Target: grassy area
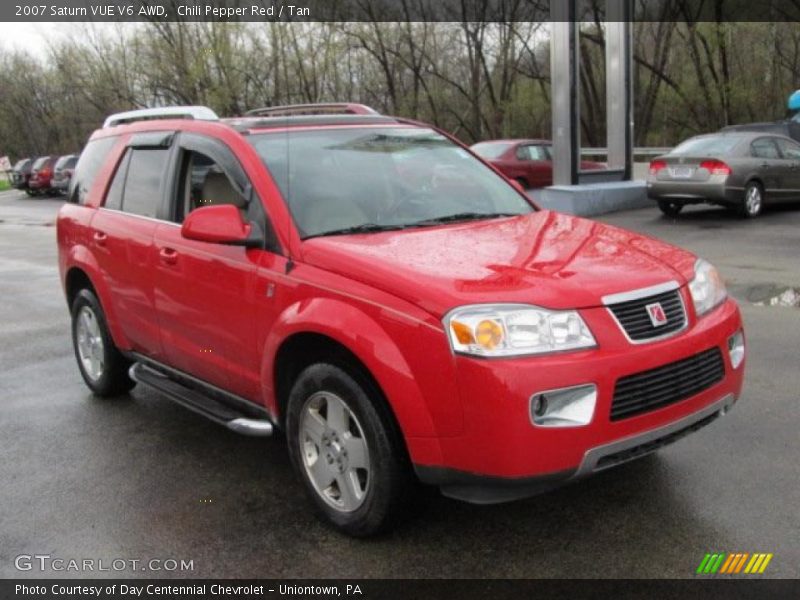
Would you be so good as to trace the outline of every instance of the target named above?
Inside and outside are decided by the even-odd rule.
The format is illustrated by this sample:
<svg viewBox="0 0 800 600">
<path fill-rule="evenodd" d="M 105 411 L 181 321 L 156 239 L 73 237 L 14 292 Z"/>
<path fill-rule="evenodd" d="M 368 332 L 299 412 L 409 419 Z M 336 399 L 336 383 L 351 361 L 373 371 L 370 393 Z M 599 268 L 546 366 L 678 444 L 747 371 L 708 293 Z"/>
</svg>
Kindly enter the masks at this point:
<svg viewBox="0 0 800 600">
<path fill-rule="evenodd" d="M 9 189 L 11 189 L 11 184 L 4 178 L 0 178 L 0 191 L 5 191 Z"/>
</svg>

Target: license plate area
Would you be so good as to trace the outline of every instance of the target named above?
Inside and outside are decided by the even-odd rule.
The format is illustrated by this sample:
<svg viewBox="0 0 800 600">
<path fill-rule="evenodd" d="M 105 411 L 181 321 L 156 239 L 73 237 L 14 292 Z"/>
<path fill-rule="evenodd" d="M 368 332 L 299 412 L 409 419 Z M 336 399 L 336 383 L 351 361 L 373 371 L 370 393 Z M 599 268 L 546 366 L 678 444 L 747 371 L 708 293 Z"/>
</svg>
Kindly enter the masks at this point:
<svg viewBox="0 0 800 600">
<path fill-rule="evenodd" d="M 692 167 L 671 167 L 669 170 L 670 176 L 675 179 L 687 179 L 691 178 L 694 174 L 695 169 Z"/>
</svg>

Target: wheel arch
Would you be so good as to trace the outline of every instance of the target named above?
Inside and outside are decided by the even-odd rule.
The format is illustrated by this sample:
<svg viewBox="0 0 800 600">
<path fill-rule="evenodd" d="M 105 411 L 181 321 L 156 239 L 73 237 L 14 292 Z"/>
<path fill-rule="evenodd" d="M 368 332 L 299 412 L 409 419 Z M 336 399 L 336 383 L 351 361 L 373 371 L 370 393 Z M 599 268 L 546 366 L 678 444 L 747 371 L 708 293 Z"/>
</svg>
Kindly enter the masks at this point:
<svg viewBox="0 0 800 600">
<path fill-rule="evenodd" d="M 351 304 L 331 299 L 316 299 L 290 306 L 271 330 L 265 344 L 261 375 L 264 401 L 279 423 L 283 421 L 288 393 L 297 376 L 305 367 L 316 362 L 328 361 L 354 369 L 372 385 L 380 395 L 390 416 L 397 425 L 408 448 L 411 458 L 415 459 L 415 447 L 409 440 L 424 438 L 425 456 L 428 461 L 430 453 L 439 454 L 438 438 L 433 416 L 411 368 L 400 350 L 386 331 L 369 315 Z"/>
<path fill-rule="evenodd" d="M 63 280 L 64 290 L 69 309 L 71 312 L 73 301 L 81 289 L 90 289 L 97 297 L 104 314 L 112 339 L 116 347 L 121 350 L 127 350 L 130 346 L 126 337 L 120 327 L 111 299 L 111 291 L 103 280 L 98 266 L 92 255 L 84 248 L 76 248 L 69 254 Z"/>
</svg>

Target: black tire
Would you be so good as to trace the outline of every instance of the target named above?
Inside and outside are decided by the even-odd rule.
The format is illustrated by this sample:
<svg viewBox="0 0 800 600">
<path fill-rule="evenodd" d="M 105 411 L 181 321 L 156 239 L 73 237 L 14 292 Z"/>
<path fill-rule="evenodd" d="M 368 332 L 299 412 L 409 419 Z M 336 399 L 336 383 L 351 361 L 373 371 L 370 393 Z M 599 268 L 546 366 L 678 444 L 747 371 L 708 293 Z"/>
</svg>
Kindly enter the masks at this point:
<svg viewBox="0 0 800 600">
<path fill-rule="evenodd" d="M 665 216 L 672 217 L 676 217 L 680 213 L 684 206 L 683 203 L 667 200 L 658 200 L 658 206 L 660 210 Z"/>
<path fill-rule="evenodd" d="M 530 186 L 527 180 L 523 177 L 517 177 L 516 180 L 522 187 L 525 190 L 529 190 Z"/>
<path fill-rule="evenodd" d="M 760 183 L 756 181 L 750 181 L 745 187 L 741 204 L 737 207 L 737 211 L 740 216 L 744 218 L 754 218 L 760 215 L 762 211 L 764 200 L 764 190 Z"/>
<path fill-rule="evenodd" d="M 82 289 L 76 296 L 71 307 L 73 348 L 80 372 L 86 384 L 95 395 L 103 397 L 117 396 L 125 393 L 135 386 L 135 382 L 129 377 L 128 372 L 131 362 L 122 355 L 114 344 L 109 332 L 102 307 L 94 293 L 88 289 Z M 93 376 L 87 369 L 79 347 L 79 321 L 87 311 L 94 316 L 99 332 L 99 337 L 102 341 L 102 347 L 98 346 L 98 357 L 102 357 L 102 364 L 97 375 Z"/>
<path fill-rule="evenodd" d="M 25 191 L 27 195 L 33 197 L 37 195 L 39 193 L 34 190 L 30 188 L 25 188 Z"/>
<path fill-rule="evenodd" d="M 298 377 L 289 395 L 286 417 L 287 442 L 291 461 L 307 492 L 319 513 L 339 530 L 354 537 L 364 537 L 385 531 L 395 524 L 412 497 L 416 486 L 401 438 L 379 391 L 355 369 L 345 369 L 326 363 L 317 363 L 305 369 Z M 335 507 L 324 496 L 326 492 L 318 490 L 309 473 L 314 466 L 306 467 L 307 462 L 315 458 L 314 464 L 323 460 L 326 449 L 306 436 L 301 430 L 304 414 L 315 399 L 330 394 L 342 401 L 353 417 L 346 420 L 351 429 L 357 427 L 366 442 L 367 450 L 368 478 L 360 505 L 349 512 Z M 336 466 L 328 460 L 330 467 L 322 466 L 330 472 Z M 329 437 L 333 431 L 326 423 L 325 429 Z M 337 485 L 334 480 L 327 489 L 332 490 Z"/>
</svg>

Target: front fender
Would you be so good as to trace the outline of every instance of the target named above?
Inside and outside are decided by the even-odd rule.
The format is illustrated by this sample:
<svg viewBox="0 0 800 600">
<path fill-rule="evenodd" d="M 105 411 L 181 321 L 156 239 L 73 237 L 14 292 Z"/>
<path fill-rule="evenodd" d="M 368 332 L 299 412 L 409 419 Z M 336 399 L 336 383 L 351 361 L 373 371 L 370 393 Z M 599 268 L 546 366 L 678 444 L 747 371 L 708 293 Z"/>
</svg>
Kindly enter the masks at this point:
<svg viewBox="0 0 800 600">
<path fill-rule="evenodd" d="M 277 414 L 277 403 L 274 390 L 274 362 L 281 344 L 295 333 L 314 333 L 324 335 L 344 346 L 366 366 L 384 393 L 407 441 L 411 438 L 433 438 L 455 435 L 461 432 L 463 416 L 454 381 L 452 356 L 441 332 L 429 325 L 406 316 L 375 309 L 376 315 L 339 299 L 315 298 L 292 304 L 279 317 L 266 339 L 261 377 L 264 398 L 269 409 Z"/>
</svg>

